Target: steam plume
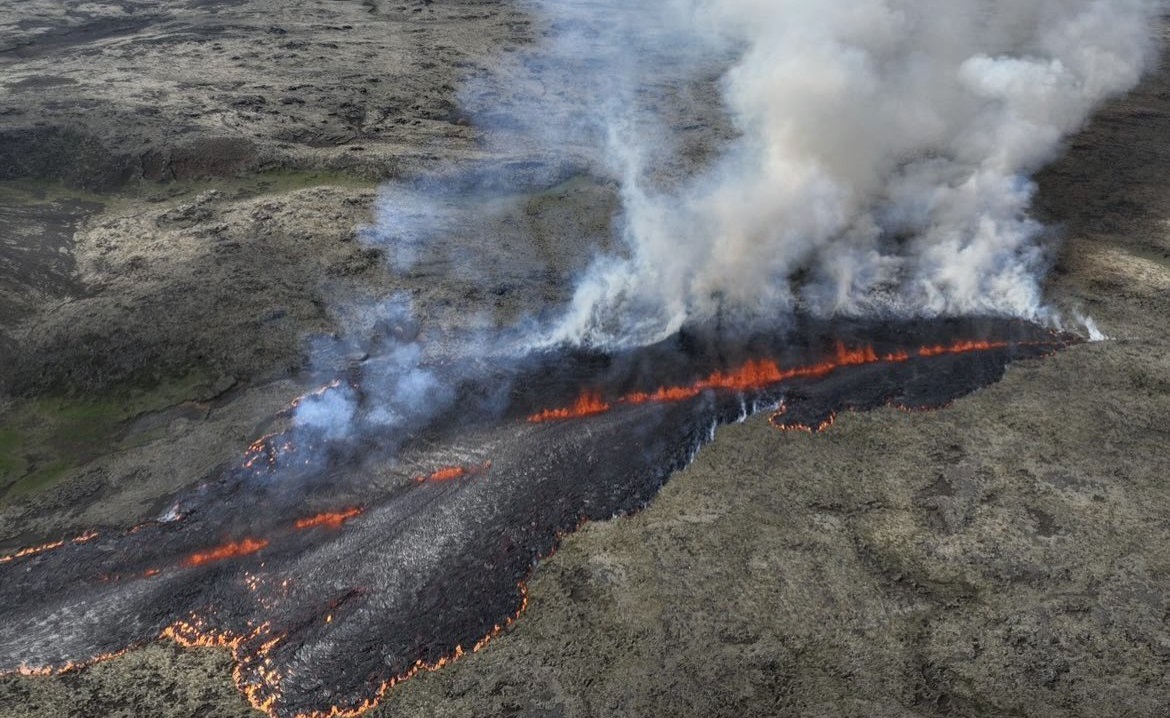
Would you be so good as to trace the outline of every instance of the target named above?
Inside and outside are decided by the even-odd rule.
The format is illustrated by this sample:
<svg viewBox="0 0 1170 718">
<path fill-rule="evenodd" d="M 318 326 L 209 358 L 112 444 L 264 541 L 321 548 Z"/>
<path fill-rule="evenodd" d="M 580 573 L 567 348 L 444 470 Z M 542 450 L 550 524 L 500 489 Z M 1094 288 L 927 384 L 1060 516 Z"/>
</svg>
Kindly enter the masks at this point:
<svg viewBox="0 0 1170 718">
<path fill-rule="evenodd" d="M 774 320 L 799 308 L 813 314 L 928 316 L 975 313 L 1045 318 L 1040 284 L 1047 264 L 1039 225 L 1027 215 L 1034 188 L 1028 176 L 1060 151 L 1062 139 L 1082 125 L 1096 104 L 1135 85 L 1150 55 L 1152 22 L 1161 4 L 1153 0 L 679 0 L 632 8 L 549 1 L 540 4 L 555 21 L 575 21 L 577 30 L 559 34 L 565 56 L 587 51 L 574 78 L 560 78 L 589 91 L 593 136 L 606 139 L 607 165 L 620 181 L 625 215 L 619 227 L 627 252 L 598 259 L 583 279 L 552 340 L 602 345 L 647 343 L 663 338 L 689 322 L 725 316 Z M 659 182 L 657 148 L 671 145 L 672 119 L 640 103 L 634 83 L 650 78 L 656 70 L 637 63 L 685 60 L 678 66 L 691 69 L 732 56 L 721 82 L 722 99 L 736 131 L 718 160 L 681 182 Z M 589 34 L 578 27 L 589 11 L 605 16 L 605 26 Z M 605 29 L 624 24 L 624 33 L 606 36 Z"/>
</svg>

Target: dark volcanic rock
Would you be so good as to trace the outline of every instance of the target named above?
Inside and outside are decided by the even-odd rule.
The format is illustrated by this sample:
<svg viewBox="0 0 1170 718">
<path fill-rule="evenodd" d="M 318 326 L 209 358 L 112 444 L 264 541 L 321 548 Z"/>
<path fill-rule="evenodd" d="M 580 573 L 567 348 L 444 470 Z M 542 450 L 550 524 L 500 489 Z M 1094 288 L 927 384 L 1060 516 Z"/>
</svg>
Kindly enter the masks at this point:
<svg viewBox="0 0 1170 718">
<path fill-rule="evenodd" d="M 388 177 L 429 153 L 425 146 L 443 143 L 446 157 L 474 150 L 472 133 L 453 116 L 451 94 L 458 78 L 501 48 L 527 42 L 527 20 L 506 3 L 465 0 L 371 13 L 359 3 L 304 3 L 293 6 L 273 0 L 162 3 L 145 0 L 117 3 L 67 4 L 30 0 L 0 13 L 0 64 L 9 93 L 0 103 L 0 179 L 27 178 L 62 180 L 74 186 L 107 192 L 132 178 L 163 180 L 232 175 L 268 167 L 346 170 L 369 177 Z M 475 25 L 464 21 L 470 12 L 482 19 Z M 271 24 L 274 17 L 287 18 L 278 26 Z"/>
<path fill-rule="evenodd" d="M 521 609 L 531 568 L 581 523 L 631 513 L 647 505 L 671 475 L 688 464 L 700 446 L 714 438 L 716 428 L 783 401 L 788 422 L 798 415 L 818 423 L 842 410 L 865 410 L 893 402 L 916 408 L 937 407 L 999 378 L 1010 359 L 1053 351 L 1068 340 L 1027 326 L 992 321 L 971 337 L 980 322 L 841 327 L 800 339 L 724 343 L 694 337 L 620 355 L 550 354 L 514 376 L 511 368 L 533 362 L 513 358 L 479 379 L 453 365 L 441 368 L 443 376 L 466 377 L 453 408 L 412 429 L 400 453 L 387 456 L 389 435 L 331 437 L 304 428 L 256 444 L 242 465 L 177 499 L 168 519 L 0 560 L 0 602 L 5 606 L 0 638 L 0 670 L 55 669 L 113 654 L 163 634 L 185 643 L 231 646 L 240 671 L 239 686 L 253 704 L 283 717 L 379 701 L 387 686 L 424 668 L 440 666 L 496 635 Z M 582 417 L 534 421 L 556 398 L 595 392 L 602 404 Z M 793 375 L 732 390 L 730 377 L 753 362 L 778 360 L 770 345 Z M 809 351 L 835 338 L 871 337 L 872 355 L 837 366 L 843 355 Z M 506 379 L 516 387 L 506 408 L 476 400 Z M 671 386 L 700 388 L 658 401 L 629 398 Z M 954 340 L 991 340 L 989 348 L 972 350 Z M 365 397 L 371 413 L 379 410 L 377 393 Z M 340 514 L 312 519 L 309 507 Z M 380 488 L 367 477 L 389 471 Z M 367 360 L 378 377 L 377 358 Z"/>
</svg>

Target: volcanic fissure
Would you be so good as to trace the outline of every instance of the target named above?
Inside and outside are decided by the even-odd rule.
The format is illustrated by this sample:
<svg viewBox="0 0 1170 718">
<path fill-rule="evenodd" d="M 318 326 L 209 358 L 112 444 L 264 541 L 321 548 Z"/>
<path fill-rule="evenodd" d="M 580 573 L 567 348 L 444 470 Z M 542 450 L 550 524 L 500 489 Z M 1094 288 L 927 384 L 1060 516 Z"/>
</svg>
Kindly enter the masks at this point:
<svg viewBox="0 0 1170 718">
<path fill-rule="evenodd" d="M 187 646 L 219 647 L 232 652 L 235 684 L 253 707 L 275 718 L 357 716 L 378 704 L 392 687 L 423 671 L 437 670 L 504 633 L 526 609 L 529 573 L 581 524 L 637 511 L 714 436 L 714 427 L 769 410 L 778 429 L 825 429 L 839 412 L 889 407 L 936 408 L 998 379 L 1012 359 L 1043 356 L 1078 340 L 1012 320 L 951 320 L 807 327 L 796 340 L 683 335 L 659 345 L 615 354 L 558 350 L 525 362 L 512 382 L 507 407 L 487 409 L 473 399 L 501 377 L 491 372 L 461 383 L 454 410 L 440 413 L 393 453 L 362 442 L 286 431 L 257 441 L 236 466 L 179 495 L 165 517 L 126 529 L 109 527 L 0 556 L 0 599 L 9 609 L 0 633 L 0 669 L 30 675 L 51 675 L 86 667 L 159 637 Z M 360 382 L 346 377 L 313 394 L 360 390 Z M 328 448 L 309 455 L 309 444 Z"/>
</svg>

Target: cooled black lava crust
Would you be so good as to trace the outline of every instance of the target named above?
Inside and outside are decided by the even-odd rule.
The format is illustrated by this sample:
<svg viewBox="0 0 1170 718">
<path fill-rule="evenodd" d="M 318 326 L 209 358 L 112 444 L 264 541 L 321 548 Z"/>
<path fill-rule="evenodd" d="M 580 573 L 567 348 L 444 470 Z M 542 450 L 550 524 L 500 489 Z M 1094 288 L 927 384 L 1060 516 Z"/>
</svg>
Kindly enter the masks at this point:
<svg viewBox="0 0 1170 718">
<path fill-rule="evenodd" d="M 816 427 L 841 410 L 860 411 L 891 404 L 913 408 L 935 408 L 998 380 L 1011 360 L 1045 355 L 1076 340 L 1015 321 L 983 319 L 797 326 L 780 337 L 728 339 L 709 332 L 688 332 L 660 345 L 619 354 L 556 351 L 514 362 L 437 368 L 459 391 L 455 404 L 406 436 L 329 439 L 301 434 L 270 437 L 238 465 L 175 498 L 174 516 L 135 527 L 99 527 L 97 537 L 0 562 L 0 670 L 57 670 L 153 640 L 166 631 L 234 647 L 240 686 L 254 704 L 279 717 L 366 707 L 390 681 L 464 651 L 506 626 L 522 607 L 525 578 L 563 535 L 586 522 L 637 511 L 714 436 L 715 427 L 783 404 L 782 424 Z M 994 348 L 870 363 L 745 391 L 710 389 L 682 401 L 629 404 L 616 400 L 629 392 L 689 384 L 715 371 L 731 371 L 749 360 L 767 359 L 788 367 L 814 364 L 832 356 L 836 346 L 872 346 L 878 356 L 968 340 L 994 341 Z M 585 390 L 612 402 L 611 410 L 581 418 L 535 423 L 526 419 L 535 412 L 571 404 Z M 362 509 L 342 522 L 298 528 L 295 523 L 318 512 Z M 357 388 L 380 364 L 374 357 L 342 379 Z M 463 467 L 464 475 L 440 481 L 418 480 L 444 467 Z M 241 556 L 217 557 L 213 551 L 234 542 Z"/>
</svg>

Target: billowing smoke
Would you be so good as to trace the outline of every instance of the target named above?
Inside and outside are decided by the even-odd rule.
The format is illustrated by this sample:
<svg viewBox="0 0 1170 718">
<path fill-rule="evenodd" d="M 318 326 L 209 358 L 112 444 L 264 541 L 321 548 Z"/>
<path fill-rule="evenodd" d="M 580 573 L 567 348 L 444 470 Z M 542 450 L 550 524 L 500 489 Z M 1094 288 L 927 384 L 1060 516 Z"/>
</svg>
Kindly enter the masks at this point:
<svg viewBox="0 0 1170 718">
<path fill-rule="evenodd" d="M 609 168 L 620 179 L 624 213 L 619 229 L 626 251 L 599 258 L 583 279 L 552 340 L 600 345 L 641 344 L 661 339 L 688 323 L 721 317 L 774 322 L 796 310 L 816 315 L 907 315 L 995 314 L 1044 319 L 1041 284 L 1048 261 L 1037 222 L 1027 215 L 1034 188 L 1028 176 L 1060 151 L 1062 140 L 1083 125 L 1095 105 L 1135 85 L 1151 53 L 1153 20 L 1161 4 L 1152 0 L 683 0 L 630 7 L 548 1 L 539 4 L 558 25 L 579 28 L 583 15 L 599 14 L 592 32 L 561 30 L 562 55 L 577 54 L 576 75 L 562 74 L 561 97 L 583 87 L 595 138 L 604 138 Z M 641 90 L 630 85 L 661 71 L 637 63 L 670 62 L 690 70 L 729 57 L 719 88 L 735 132 L 716 160 L 681 182 L 662 182 L 657 165 L 678 124 L 660 104 L 639 102 Z M 544 118 L 557 116 L 545 99 Z"/>
<path fill-rule="evenodd" d="M 497 167 L 385 190 L 378 225 L 366 234 L 400 270 L 409 271 L 422 257 L 445 253 L 454 273 L 489 273 L 495 225 L 477 220 L 493 211 L 481 194 L 545 188 L 576 174 L 614 183 L 621 198 L 610 247 L 580 268 L 568 306 L 540 317 L 537 345 L 633 346 L 654 343 L 690 324 L 780 328 L 794 315 L 890 318 L 993 314 L 1059 323 L 1041 289 L 1054 249 L 1050 234 L 1028 213 L 1035 189 L 1030 175 L 1055 156 L 1101 102 L 1134 86 L 1151 57 L 1161 0 L 655 0 L 638 4 L 613 0 L 530 0 L 538 31 L 535 45 L 466 83 L 462 103 L 482 133 L 485 155 L 505 158 Z"/>
<path fill-rule="evenodd" d="M 291 428 L 276 441 L 294 465 L 315 467 L 334 450 L 347 451 L 346 442 L 374 436 L 380 458 L 393 456 L 402 440 L 453 405 L 455 394 L 452 377 L 440 376 L 432 357 L 426 356 L 425 341 L 418 329 L 409 297 L 397 294 L 372 304 L 338 309 L 337 320 L 346 331 L 338 336 L 319 336 L 312 346 L 314 379 L 321 387 L 302 396 L 290 408 Z"/>
<path fill-rule="evenodd" d="M 357 303 L 342 338 L 322 341 L 314 353 L 322 383 L 344 377 L 300 402 L 293 417 L 299 446 L 336 445 L 372 436 L 390 454 L 401 439 L 453 408 L 461 382 L 498 388 L 458 407 L 464 415 L 502 412 L 509 383 L 522 362 L 565 343 L 608 349 L 652 344 L 690 324 L 781 332 L 793 317 L 927 318 L 943 315 L 997 315 L 1053 321 L 1041 290 L 1050 257 L 1042 226 L 1028 215 L 1034 188 L 1029 175 L 1054 157 L 1100 102 L 1135 85 L 1151 55 L 1158 0 L 652 0 L 533 0 L 534 45 L 467 81 L 461 100 L 480 131 L 484 158 L 383 188 L 376 223 L 362 231 L 363 241 L 381 248 L 407 289 L 383 302 Z M 613 189 L 602 225 L 612 219 L 612 236 L 598 241 L 595 216 L 556 226 L 571 239 L 552 251 L 525 209 L 538 192 L 575 178 Z M 517 314 L 502 320 L 491 312 L 493 298 L 528 293 Z M 581 252 L 571 270 L 539 267 L 539 256 Z M 416 325 L 415 310 L 432 311 L 427 295 L 449 310 L 425 317 L 426 334 Z M 1093 338 L 1104 337 L 1090 321 L 1081 320 Z M 410 289 L 425 298 L 411 309 Z"/>
</svg>

